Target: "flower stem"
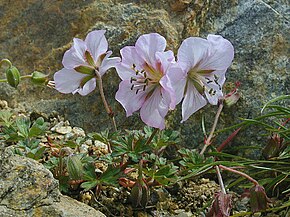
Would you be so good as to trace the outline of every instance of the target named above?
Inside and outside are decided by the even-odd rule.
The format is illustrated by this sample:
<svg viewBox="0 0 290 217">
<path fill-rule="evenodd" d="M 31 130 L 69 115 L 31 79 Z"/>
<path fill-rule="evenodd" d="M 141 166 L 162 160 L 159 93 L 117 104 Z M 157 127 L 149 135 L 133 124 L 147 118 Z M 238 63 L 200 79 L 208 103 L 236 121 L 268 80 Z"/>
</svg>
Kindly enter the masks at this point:
<svg viewBox="0 0 290 217">
<path fill-rule="evenodd" d="M 104 105 L 106 111 L 109 116 L 110 117 L 111 117 L 113 125 L 115 131 L 117 131 L 117 128 L 115 120 L 113 111 L 112 110 L 107 102 L 104 92 L 103 87 L 102 79 L 100 73 L 96 70 L 95 69 L 97 77 L 96 78 L 98 85 L 100 93 L 101 98 Z"/>
<path fill-rule="evenodd" d="M 255 185 L 256 185 L 260 184 L 254 179 L 248 175 L 244 173 L 228 167 L 221 165 L 217 166 L 221 169 L 229 171 L 237 174 L 247 179 Z"/>
<path fill-rule="evenodd" d="M 226 192 L 223 181 L 219 168 L 219 166 L 215 166 L 215 167 L 217 174 L 218 179 L 221 190 L 223 194 L 226 194 Z"/>
<path fill-rule="evenodd" d="M 32 75 L 25 75 L 20 77 L 22 78 L 20 79 L 28 79 L 32 78 Z"/>
<path fill-rule="evenodd" d="M 147 140 L 145 144 L 145 145 L 149 145 L 152 140 L 158 131 L 158 128 L 154 128 L 154 130 L 151 135 Z"/>
<path fill-rule="evenodd" d="M 0 62 L 0 67 L 3 66 L 1 65 L 5 63 L 8 64 L 8 68 L 11 68 L 12 66 L 12 64 L 10 60 L 6 59 L 2 59 Z"/>
<path fill-rule="evenodd" d="M 206 140 L 204 145 L 203 148 L 200 153 L 201 155 L 204 154 L 204 153 L 207 148 L 211 143 L 211 140 L 213 136 L 214 132 L 216 128 L 219 117 L 223 108 L 223 102 L 221 101 L 220 100 L 218 110 L 216 114 L 212 128 L 210 133 Z"/>
<path fill-rule="evenodd" d="M 12 67 L 12 62 L 11 64 L 10 60 L 6 59 L 2 59 L 0 62 L 0 68 L 3 64 L 7 64 L 9 69 L 10 68 Z M 7 82 L 7 79 L 0 79 L 0 82 Z"/>
<path fill-rule="evenodd" d="M 32 78 L 32 75 L 23 75 L 25 76 L 20 76 L 21 79 L 28 79 Z M 0 82 L 8 82 L 7 79 L 0 79 Z"/>
</svg>

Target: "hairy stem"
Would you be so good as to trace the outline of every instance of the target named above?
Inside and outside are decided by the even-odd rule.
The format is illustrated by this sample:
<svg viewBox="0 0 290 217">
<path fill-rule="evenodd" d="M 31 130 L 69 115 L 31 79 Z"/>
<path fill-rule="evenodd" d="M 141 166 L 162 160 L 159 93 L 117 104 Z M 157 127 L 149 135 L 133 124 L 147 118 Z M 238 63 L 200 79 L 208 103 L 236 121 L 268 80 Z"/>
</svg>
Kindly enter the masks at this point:
<svg viewBox="0 0 290 217">
<path fill-rule="evenodd" d="M 103 87 L 102 79 L 100 73 L 96 70 L 95 69 L 97 77 L 96 78 L 98 84 L 100 95 L 106 111 L 109 116 L 112 120 L 113 126 L 115 131 L 117 131 L 117 126 L 115 121 L 114 114 L 111 108 L 107 102 L 104 92 Z"/>
<path fill-rule="evenodd" d="M 247 179 L 255 185 L 256 185 L 260 184 L 254 179 L 248 175 L 244 173 L 228 167 L 221 165 L 217 166 L 221 169 L 229 171 L 233 173 L 235 173 Z"/>
<path fill-rule="evenodd" d="M 216 114 L 212 128 L 210 133 L 206 140 L 202 150 L 201 150 L 200 154 L 204 154 L 204 153 L 207 148 L 211 143 L 212 138 L 214 134 L 217 124 L 219 118 L 222 110 L 223 108 L 223 102 L 219 102 L 219 106 Z"/>
</svg>

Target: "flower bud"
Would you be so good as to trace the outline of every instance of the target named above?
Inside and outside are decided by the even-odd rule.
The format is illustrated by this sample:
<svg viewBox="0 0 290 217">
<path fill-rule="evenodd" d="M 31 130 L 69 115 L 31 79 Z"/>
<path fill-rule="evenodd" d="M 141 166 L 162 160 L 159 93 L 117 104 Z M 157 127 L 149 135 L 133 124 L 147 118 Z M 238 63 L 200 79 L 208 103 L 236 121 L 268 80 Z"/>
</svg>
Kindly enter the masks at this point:
<svg viewBox="0 0 290 217">
<path fill-rule="evenodd" d="M 17 88 L 18 85 L 20 81 L 20 74 L 17 68 L 13 66 L 9 67 L 6 71 L 6 78 L 9 85 L 15 88 Z"/>
<path fill-rule="evenodd" d="M 252 212 L 256 212 L 264 210 L 268 207 L 268 202 L 270 202 L 270 200 L 267 196 L 265 190 L 262 186 L 258 185 L 256 185 L 250 189 L 250 204 Z"/>
<path fill-rule="evenodd" d="M 228 194 L 224 194 L 223 192 L 219 192 L 215 194 L 215 198 L 212 204 L 211 208 L 207 214 L 206 217 L 210 217 L 214 216 L 219 217 L 229 217 L 230 215 L 231 210 L 232 206 L 232 196 Z"/>
<path fill-rule="evenodd" d="M 143 179 L 138 179 L 133 187 L 131 191 L 131 201 L 134 207 L 139 207 L 137 206 L 146 207 L 147 204 L 149 199 L 149 190 L 147 185 L 144 181 Z"/>
<path fill-rule="evenodd" d="M 277 134 L 273 134 L 268 141 L 267 145 L 264 148 L 262 152 L 263 155 L 266 160 L 270 159 L 274 157 L 278 157 L 280 152 L 282 151 L 284 147 L 283 142 L 284 140 Z"/>
<path fill-rule="evenodd" d="M 238 87 L 240 86 L 240 82 L 236 82 L 235 84 L 235 88 L 228 94 L 224 97 L 225 106 L 226 104 L 229 107 L 235 104 L 236 104 L 240 97 L 240 95 L 238 91 Z"/>
<path fill-rule="evenodd" d="M 83 166 L 79 155 L 70 155 L 72 156 L 68 156 L 67 163 L 67 167 L 70 179 L 73 180 L 81 180 L 83 175 Z"/>
<path fill-rule="evenodd" d="M 46 75 L 40 72 L 36 71 L 35 70 L 32 74 L 32 75 L 31 79 L 34 84 L 41 85 L 47 85 L 49 80 L 48 79 L 48 75 Z"/>
<path fill-rule="evenodd" d="M 240 94 L 237 92 L 234 93 L 230 95 L 228 95 L 225 97 L 225 101 L 224 101 L 226 105 L 230 107 L 231 106 L 235 104 L 236 104 L 240 97 Z"/>
</svg>

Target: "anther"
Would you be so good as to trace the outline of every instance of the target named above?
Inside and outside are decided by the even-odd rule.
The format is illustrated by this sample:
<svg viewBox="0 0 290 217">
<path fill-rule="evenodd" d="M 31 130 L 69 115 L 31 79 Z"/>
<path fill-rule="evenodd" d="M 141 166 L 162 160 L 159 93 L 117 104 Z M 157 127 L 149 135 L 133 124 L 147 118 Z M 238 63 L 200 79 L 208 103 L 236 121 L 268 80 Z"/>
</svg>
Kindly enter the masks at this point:
<svg viewBox="0 0 290 217">
<path fill-rule="evenodd" d="M 131 77 L 130 82 L 131 83 L 134 81 L 136 81 L 136 78 Z"/>
<path fill-rule="evenodd" d="M 136 91 L 136 94 L 138 94 L 139 90 L 138 88 Z"/>
<path fill-rule="evenodd" d="M 133 90 L 134 86 L 134 84 L 133 84 L 130 89 Z"/>
<path fill-rule="evenodd" d="M 216 90 L 215 90 L 211 88 L 209 91 L 209 93 L 212 97 L 213 96 L 216 94 Z"/>
<path fill-rule="evenodd" d="M 219 78 L 218 76 L 214 74 L 214 81 L 217 82 Z"/>
</svg>

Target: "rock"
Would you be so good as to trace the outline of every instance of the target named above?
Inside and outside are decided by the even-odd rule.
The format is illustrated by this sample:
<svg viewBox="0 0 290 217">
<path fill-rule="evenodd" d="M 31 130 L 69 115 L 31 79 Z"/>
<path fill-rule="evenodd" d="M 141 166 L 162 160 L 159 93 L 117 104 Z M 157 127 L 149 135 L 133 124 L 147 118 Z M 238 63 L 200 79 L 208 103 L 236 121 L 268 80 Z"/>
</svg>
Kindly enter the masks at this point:
<svg viewBox="0 0 290 217">
<path fill-rule="evenodd" d="M 73 127 L 72 132 L 74 135 L 74 136 L 81 137 L 85 137 L 85 132 L 82 128 L 78 127 Z"/>
<path fill-rule="evenodd" d="M 181 41 L 190 36 L 199 36 L 206 37 L 208 33 L 218 34 L 222 35 L 231 41 L 235 48 L 235 57 L 234 62 L 227 74 L 227 80 L 230 86 L 237 80 L 242 83 L 241 89 L 242 99 L 230 109 L 224 109 L 218 127 L 221 128 L 236 123 L 240 117 L 256 116 L 259 112 L 261 106 L 268 100 L 276 96 L 289 93 L 290 82 L 289 69 L 287 73 L 289 41 L 289 14 L 287 14 L 287 1 L 283 0 L 246 0 L 242 1 L 232 0 L 218 1 L 162 0 L 158 1 L 152 0 L 92 0 L 79 2 L 66 0 L 58 1 L 52 4 L 48 1 L 29 0 L 20 2 L 4 1 L 0 4 L 0 11 L 3 31 L 0 31 L 0 58 L 9 58 L 23 72 L 29 73 L 34 70 L 53 73 L 62 68 L 61 62 L 63 53 L 69 48 L 73 37 L 84 38 L 89 31 L 96 29 L 107 29 L 106 35 L 114 56 L 118 56 L 120 48 L 126 45 L 133 45 L 139 36 L 144 33 L 157 32 L 163 35 L 167 39 L 168 47 L 176 52 Z M 14 108 L 23 107 L 29 111 L 36 110 L 46 113 L 56 111 L 70 121 L 73 126 L 79 126 L 88 132 L 103 130 L 112 127 L 97 92 L 86 97 L 59 94 L 55 90 L 32 86 L 24 81 L 19 86 L 18 91 L 5 84 L 0 84 L 0 100 L 6 100 Z M 206 116 L 206 126 L 210 127 L 216 110 L 216 106 L 207 106 L 180 126 L 181 115 L 180 107 L 168 117 L 167 126 L 182 132 L 184 144 L 196 146 L 203 142 L 203 134 L 200 126 L 202 113 Z M 138 114 L 126 119 L 124 109 L 113 99 L 117 90 L 119 81 L 113 69 L 104 78 L 105 92 L 109 102 L 116 115 L 116 121 L 120 128 L 137 129 L 143 126 Z M 249 145 L 258 143 L 255 139 L 259 129 L 257 128 L 242 134 L 236 143 Z M 225 88 L 226 93 L 231 88 Z"/>
<path fill-rule="evenodd" d="M 8 105 L 7 101 L 3 100 L 0 100 L 0 107 L 1 111 L 3 109 L 8 109 Z"/>
<path fill-rule="evenodd" d="M 61 126 L 63 127 L 56 128 L 56 130 L 55 131 L 60 134 L 64 134 L 62 135 L 68 134 L 72 131 L 72 127 L 70 126 Z"/>
<path fill-rule="evenodd" d="M 63 135 L 68 134 L 72 132 L 72 127 L 68 125 L 70 125 L 68 121 L 65 122 L 61 121 L 53 127 L 52 126 L 51 131 L 53 131 Z"/>
<path fill-rule="evenodd" d="M 12 216 L 19 217 L 39 216 L 44 217 L 57 217 L 61 216 L 65 217 L 84 216 L 88 217 L 95 216 L 102 217 L 106 215 L 84 204 L 66 196 L 61 195 L 58 189 L 58 181 L 54 179 L 51 173 L 41 164 L 33 160 L 13 154 L 12 148 L 7 148 L 5 149 L 0 149 L 0 209 L 1 217 L 8 217 Z"/>
</svg>

